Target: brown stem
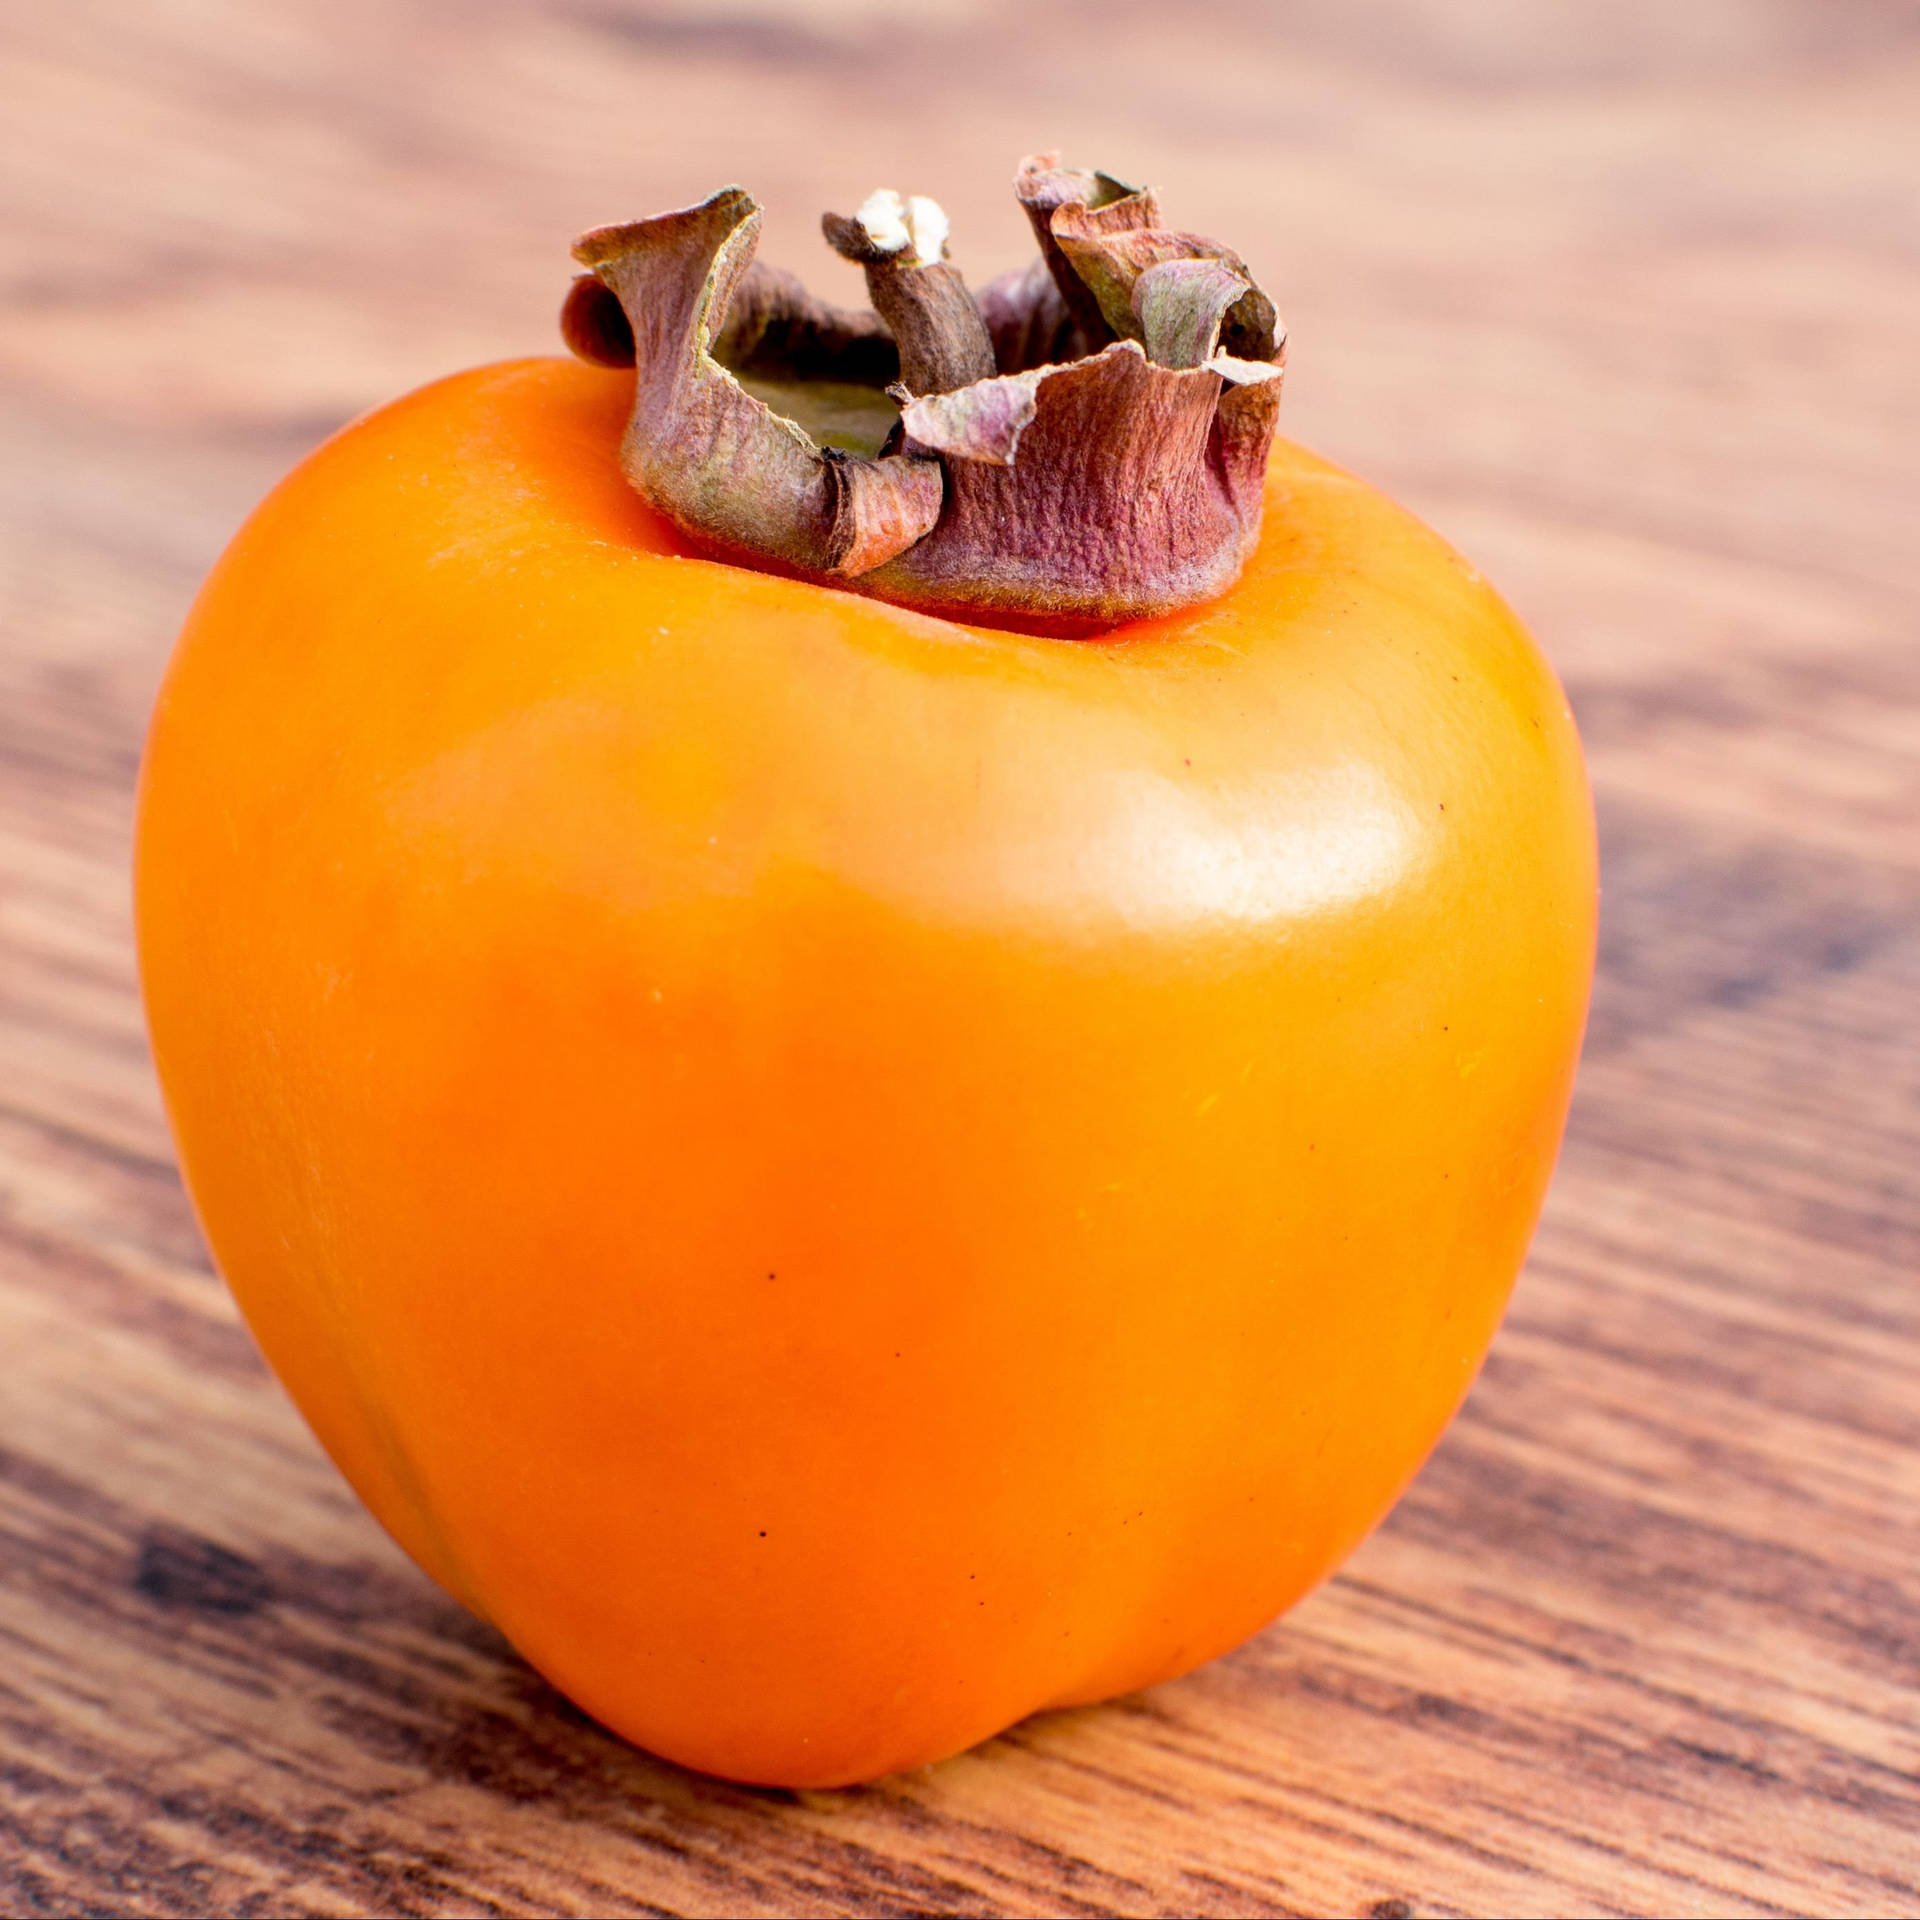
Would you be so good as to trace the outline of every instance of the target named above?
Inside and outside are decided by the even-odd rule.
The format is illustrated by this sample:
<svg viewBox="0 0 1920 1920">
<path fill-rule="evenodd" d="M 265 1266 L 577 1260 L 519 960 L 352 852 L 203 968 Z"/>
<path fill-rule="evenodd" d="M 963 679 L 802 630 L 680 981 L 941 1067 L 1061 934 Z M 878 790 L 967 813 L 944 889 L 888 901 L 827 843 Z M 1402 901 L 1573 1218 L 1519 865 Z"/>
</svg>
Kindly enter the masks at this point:
<svg viewBox="0 0 1920 1920">
<path fill-rule="evenodd" d="M 946 221 L 936 204 L 919 196 L 906 200 L 886 190 L 874 194 L 853 217 L 825 214 L 821 226 L 828 242 L 841 257 L 863 266 L 870 299 L 898 346 L 901 383 L 915 394 L 951 391 L 996 373 L 993 346 L 985 323 L 960 273 L 946 261 Z"/>
</svg>

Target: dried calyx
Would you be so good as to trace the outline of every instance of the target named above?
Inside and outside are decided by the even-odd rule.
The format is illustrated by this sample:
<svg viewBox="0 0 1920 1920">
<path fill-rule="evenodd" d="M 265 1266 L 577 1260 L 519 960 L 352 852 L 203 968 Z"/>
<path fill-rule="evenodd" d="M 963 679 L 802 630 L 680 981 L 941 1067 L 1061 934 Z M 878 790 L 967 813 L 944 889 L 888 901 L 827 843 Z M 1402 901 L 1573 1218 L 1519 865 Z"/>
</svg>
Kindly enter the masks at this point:
<svg viewBox="0 0 1920 1920">
<path fill-rule="evenodd" d="M 584 234 L 573 250 L 583 268 L 561 313 L 564 339 L 586 361 L 638 368 L 633 410 L 620 455 L 628 480 L 707 553 L 838 585 L 954 619 L 1054 633 L 1084 634 L 1206 600 L 1231 585 L 1258 536 L 1266 461 L 1277 413 L 1284 342 L 1272 304 L 1231 249 L 1161 225 L 1153 193 L 1037 155 L 1022 163 L 1014 187 L 1042 249 L 1039 259 L 972 294 L 947 256 L 947 219 L 934 201 L 882 191 L 822 227 L 835 251 L 863 267 L 874 311 L 843 311 L 812 298 L 793 276 L 753 262 L 761 209 L 734 186 L 691 208 Z"/>
</svg>

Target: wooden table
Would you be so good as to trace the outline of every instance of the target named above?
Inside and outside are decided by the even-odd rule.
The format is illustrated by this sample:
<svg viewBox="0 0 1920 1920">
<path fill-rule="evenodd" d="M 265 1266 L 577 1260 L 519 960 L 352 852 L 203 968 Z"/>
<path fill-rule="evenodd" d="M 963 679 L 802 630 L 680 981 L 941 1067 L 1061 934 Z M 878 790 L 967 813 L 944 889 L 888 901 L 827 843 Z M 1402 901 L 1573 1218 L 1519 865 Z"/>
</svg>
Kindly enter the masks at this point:
<svg viewBox="0 0 1920 1920">
<path fill-rule="evenodd" d="M 1807 0 L 1497 6 L 1472 0 L 1144 8 L 993 0 L 658 0 L 52 0 L 9 10 L 4 35 L 4 652 L 0 654 L 0 1910 L 37 1913 L 1920 1911 L 1920 652 L 1915 649 L 1920 36 L 1911 7 Z M 970 271 L 1011 264 L 1026 245 L 1001 183 L 1018 153 L 1046 143 L 1163 185 L 1178 217 L 1241 242 L 1294 325 L 1287 429 L 1399 492 L 1503 582 L 1563 670 L 1592 752 L 1607 862 L 1601 980 L 1569 1144 L 1513 1314 L 1467 1410 L 1396 1514 L 1333 1583 L 1234 1656 L 1138 1699 L 1034 1721 L 945 1766 L 852 1793 L 757 1793 L 686 1775 L 599 1732 L 415 1573 L 356 1505 L 266 1373 L 206 1261 L 176 1178 L 143 1046 L 127 924 L 127 836 L 137 752 L 157 672 L 196 579 L 271 478 L 346 415 L 444 369 L 549 345 L 570 234 L 742 179 L 770 203 L 767 253 L 850 295 L 812 220 L 885 180 L 943 195 Z"/>
</svg>

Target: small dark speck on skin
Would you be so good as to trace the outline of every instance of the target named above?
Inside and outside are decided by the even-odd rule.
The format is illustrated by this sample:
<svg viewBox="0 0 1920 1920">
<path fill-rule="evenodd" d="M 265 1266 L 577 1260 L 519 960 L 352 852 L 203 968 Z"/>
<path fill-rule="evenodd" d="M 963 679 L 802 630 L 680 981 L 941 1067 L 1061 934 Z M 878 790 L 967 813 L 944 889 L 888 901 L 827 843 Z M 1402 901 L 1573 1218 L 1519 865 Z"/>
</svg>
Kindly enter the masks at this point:
<svg viewBox="0 0 1920 1920">
<path fill-rule="evenodd" d="M 758 1537 L 764 1539 L 768 1537 L 767 1530 L 760 1530 Z"/>
<path fill-rule="evenodd" d="M 1366 1920 L 1412 1920 L 1414 1910 L 1410 1902 L 1400 1897 L 1388 1897 L 1374 1901 L 1365 1910 Z"/>
</svg>

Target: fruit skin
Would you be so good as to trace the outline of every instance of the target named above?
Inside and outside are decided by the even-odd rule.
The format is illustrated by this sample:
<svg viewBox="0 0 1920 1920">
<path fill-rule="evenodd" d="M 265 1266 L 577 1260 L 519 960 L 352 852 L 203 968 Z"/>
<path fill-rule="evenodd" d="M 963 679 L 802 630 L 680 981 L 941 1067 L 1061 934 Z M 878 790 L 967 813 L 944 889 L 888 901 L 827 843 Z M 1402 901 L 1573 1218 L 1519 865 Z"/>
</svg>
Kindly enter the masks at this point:
<svg viewBox="0 0 1920 1920">
<path fill-rule="evenodd" d="M 369 416 L 316 452 L 255 512 L 202 591 L 161 690 L 142 776 L 135 878 L 141 963 L 154 1050 L 187 1182 L 215 1256 L 271 1362 L 340 1468 L 403 1547 L 587 1710 L 639 1744 L 700 1770 L 793 1787 L 854 1782 L 951 1754 L 1036 1709 L 1099 1699 L 1179 1673 L 1240 1642 L 1312 1587 L 1369 1531 L 1421 1463 L 1474 1378 L 1526 1248 L 1562 1131 L 1591 975 L 1596 891 L 1590 798 L 1565 698 L 1519 624 L 1460 558 L 1374 490 L 1282 442 L 1260 551 L 1226 599 L 1092 643 L 981 633 L 819 587 L 692 559 L 622 481 L 614 458 L 631 376 L 542 359 L 462 373 Z"/>
</svg>

